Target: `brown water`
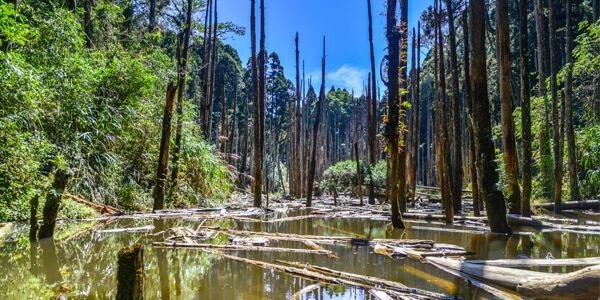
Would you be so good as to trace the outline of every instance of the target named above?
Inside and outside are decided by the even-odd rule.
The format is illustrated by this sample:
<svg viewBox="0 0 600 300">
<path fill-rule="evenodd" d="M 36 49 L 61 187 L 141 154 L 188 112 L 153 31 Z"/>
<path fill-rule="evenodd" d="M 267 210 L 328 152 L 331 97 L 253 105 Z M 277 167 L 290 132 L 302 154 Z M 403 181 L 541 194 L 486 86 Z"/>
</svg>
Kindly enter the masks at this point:
<svg viewBox="0 0 600 300">
<path fill-rule="evenodd" d="M 121 219 L 97 228 L 102 230 L 128 227 L 155 226 L 154 231 L 143 233 L 99 233 L 94 230 L 85 230 L 102 222 L 96 221 L 82 221 L 59 224 L 56 239 L 44 241 L 32 248 L 27 240 L 27 224 L 15 224 L 10 233 L 0 239 L 0 299 L 32 299 L 47 298 L 61 294 L 68 294 L 69 298 L 94 299 L 114 299 L 116 292 L 116 253 L 120 248 L 137 243 L 147 245 L 144 255 L 145 275 L 145 294 L 147 299 L 285 299 L 307 286 L 316 282 L 246 264 L 216 257 L 198 250 L 186 249 L 157 249 L 150 245 L 152 241 L 164 239 L 152 234 L 171 227 L 188 226 L 195 229 L 202 221 L 194 220 L 156 220 Z M 517 258 L 520 254 L 532 258 L 544 258 L 549 253 L 556 258 L 572 258 L 600 256 L 599 235 L 568 232 L 543 232 L 517 227 L 518 233 L 510 237 L 489 234 L 464 226 L 448 226 L 433 222 L 407 222 L 407 230 L 392 230 L 387 226 L 389 222 L 365 219 L 306 219 L 296 221 L 273 223 L 249 223 L 221 220 L 205 222 L 204 225 L 219 226 L 244 230 L 320 235 L 383 238 L 427 239 L 442 243 L 455 244 L 478 253 L 468 259 L 488 259 Z M 310 254 L 255 252 L 227 252 L 234 255 L 272 263 L 275 259 L 304 262 L 337 270 L 378 277 L 403 283 L 408 286 L 458 296 L 464 299 L 494 299 L 490 294 L 467 284 L 464 280 L 439 270 L 433 266 L 408 259 L 395 259 L 373 253 L 371 247 L 346 245 L 330 246 L 324 245 L 326 249 L 332 250 L 340 259 Z M 374 299 L 364 290 L 328 285 L 304 295 L 302 299 Z M 279 242 L 270 246 L 305 248 L 301 243 Z M 538 271 L 565 272 L 574 270 L 563 268 L 542 268 Z M 457 229 L 461 232 L 452 232 L 447 229 Z M 273 217 L 287 216 L 279 214 Z"/>
</svg>

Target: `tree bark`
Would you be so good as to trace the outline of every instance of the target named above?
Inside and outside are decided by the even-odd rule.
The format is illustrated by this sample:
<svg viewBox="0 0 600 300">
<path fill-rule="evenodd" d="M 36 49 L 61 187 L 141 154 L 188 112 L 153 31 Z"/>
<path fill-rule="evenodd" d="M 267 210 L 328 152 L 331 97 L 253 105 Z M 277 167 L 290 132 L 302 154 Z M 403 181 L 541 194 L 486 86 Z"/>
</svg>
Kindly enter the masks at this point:
<svg viewBox="0 0 600 300">
<path fill-rule="evenodd" d="M 452 108 L 452 124 L 454 136 L 453 153 L 454 158 L 453 167 L 453 203 L 455 211 L 462 211 L 462 206 L 461 200 L 463 179 L 462 158 L 462 134 L 460 113 L 459 82 L 459 74 L 457 58 L 457 54 L 456 37 L 454 21 L 454 11 L 452 5 L 452 0 L 445 0 L 447 10 L 449 34 L 450 54 L 450 60 L 452 80 L 451 88 Z"/>
<path fill-rule="evenodd" d="M 153 32 L 156 28 L 156 0 L 149 0 L 150 4 L 149 13 L 149 32 Z"/>
<path fill-rule="evenodd" d="M 567 164 L 570 186 L 570 201 L 578 201 L 580 197 L 577 175 L 576 148 L 575 141 L 575 136 L 573 120 L 573 73 L 572 38 L 572 0 L 567 0 L 566 5 L 566 39 L 565 44 L 567 73 L 565 83 L 565 112 L 568 160 Z M 594 0 L 596 6 L 598 1 Z"/>
<path fill-rule="evenodd" d="M 298 43 L 299 41 L 298 33 L 297 31 L 295 40 L 296 50 L 296 94 L 295 117 L 295 128 L 294 157 L 293 168 L 295 173 L 293 194 L 298 198 L 301 197 L 301 166 L 300 162 L 301 158 L 300 156 L 301 130 L 301 121 L 302 117 L 300 101 L 301 101 L 300 79 L 299 64 L 299 59 L 300 55 Z"/>
<path fill-rule="evenodd" d="M 38 238 L 39 240 L 53 236 L 60 203 L 64 190 L 69 180 L 73 175 L 64 169 L 58 169 L 55 173 L 53 182 L 50 191 L 47 192 L 46 199 L 43 210 L 43 223 L 38 232 Z"/>
<path fill-rule="evenodd" d="M 397 23 L 396 10 L 396 0 L 387 0 L 386 35 L 388 42 L 388 57 L 389 63 L 387 72 L 388 78 L 388 114 L 385 132 L 390 163 L 388 184 L 389 192 L 389 197 L 388 199 L 391 203 L 391 217 L 393 228 L 404 228 L 400 208 L 401 197 L 399 187 L 400 180 L 401 164 L 405 164 L 405 160 L 402 162 L 399 152 L 401 151 L 399 143 L 400 109 L 399 105 L 401 99 L 399 94 L 400 88 L 399 82 L 400 80 L 400 61 L 401 57 L 400 44 L 402 36 Z M 400 0 L 402 11 L 407 5 L 406 0 Z"/>
<path fill-rule="evenodd" d="M 473 99 L 477 99 L 474 106 L 474 131 L 476 138 L 476 150 L 479 187 L 486 205 L 486 210 L 492 232 L 503 233 L 511 233 L 512 231 L 509 226 L 506 215 L 506 207 L 503 194 L 498 185 L 499 178 L 494 145 L 491 134 L 491 120 L 488 94 L 487 91 L 485 33 L 485 9 L 483 0 L 470 0 L 472 49 L 472 58 L 471 87 L 473 94 Z"/>
<path fill-rule="evenodd" d="M 233 155 L 235 151 L 234 142 L 236 133 L 237 123 L 237 102 L 238 84 L 237 79 L 236 77 L 234 84 L 234 94 L 232 100 L 233 111 L 232 114 L 232 123 L 230 132 L 229 137 L 229 148 L 227 152 L 229 155 L 228 159 L 230 163 L 234 165 L 234 160 Z"/>
<path fill-rule="evenodd" d="M 510 213 L 517 214 L 521 214 L 521 205 L 520 190 L 518 181 L 519 177 L 517 147 L 515 139 L 515 134 L 510 86 L 511 84 L 510 42 L 509 23 L 509 9 L 508 0 L 496 0 L 497 34 L 499 54 L 499 76 L 501 103 L 501 115 L 504 155 L 505 173 L 507 186 L 506 197 Z"/>
<path fill-rule="evenodd" d="M 154 200 L 153 211 L 164 209 L 165 199 L 165 192 L 166 180 L 168 172 L 168 168 L 170 144 L 172 129 L 172 121 L 175 95 L 176 91 L 176 86 L 171 82 L 167 85 L 166 102 L 163 117 L 162 131 L 157 173 L 155 185 L 153 193 L 154 195 Z"/>
<path fill-rule="evenodd" d="M 137 244 L 130 248 L 128 247 L 121 249 L 118 253 L 117 287 L 117 293 L 115 298 L 119 300 L 136 300 L 144 298 L 143 277 L 144 279 L 143 247 Z"/>
<path fill-rule="evenodd" d="M 187 71 L 187 65 L 189 44 L 191 33 L 191 28 L 192 8 L 193 0 L 188 0 L 186 12 L 186 24 L 182 35 L 184 40 L 180 43 L 182 47 L 181 52 L 177 54 L 178 60 L 178 71 L 177 94 L 177 117 L 176 138 L 173 153 L 173 168 L 171 182 L 171 189 L 177 193 L 178 187 L 179 161 L 180 157 L 183 126 L 183 104 Z M 179 46 L 177 50 L 181 50 Z"/>
<path fill-rule="evenodd" d="M 562 151 L 563 145 L 562 141 L 559 111 L 557 84 L 557 61 L 558 59 L 556 51 L 556 29 L 555 6 L 555 0 L 549 0 L 549 18 L 550 40 L 550 64 L 551 72 L 550 76 L 552 105 L 552 115 L 554 126 L 553 134 L 554 174 L 554 187 L 553 196 L 556 213 L 561 211 L 560 207 L 562 195 Z"/>
<path fill-rule="evenodd" d="M 261 207 L 262 179 L 262 164 L 260 160 L 261 153 L 263 149 L 260 145 L 261 125 L 260 109 L 259 100 L 258 67 L 256 52 L 256 19 L 255 12 L 256 0 L 251 0 L 251 30 L 252 72 L 253 100 L 253 118 L 254 126 L 253 133 L 254 131 L 253 151 L 253 168 L 254 176 L 253 191 L 255 192 L 254 199 L 254 207 Z"/>
<path fill-rule="evenodd" d="M 532 153 L 531 111 L 530 96 L 529 46 L 528 37 L 528 0 L 520 0 L 519 8 L 520 20 L 520 68 L 521 90 L 521 116 L 523 157 L 522 162 L 522 191 L 521 214 L 526 217 L 531 217 L 531 199 L 532 177 L 532 166 L 533 162 Z"/>
<path fill-rule="evenodd" d="M 320 126 L 320 121 L 322 112 L 322 108 L 325 101 L 325 75 L 326 57 L 325 36 L 323 39 L 322 72 L 321 77 L 321 84 L 319 96 L 316 106 L 315 119 L 313 127 L 312 144 L 311 156 L 309 165 L 308 178 L 306 205 L 308 207 L 312 207 L 312 198 L 313 186 L 315 178 L 316 160 L 318 134 Z"/>
<path fill-rule="evenodd" d="M 478 185 L 476 162 L 476 154 L 474 129 L 474 100 L 472 96 L 471 86 L 470 65 L 470 55 L 469 34 L 467 8 L 464 12 L 463 21 L 464 60 L 465 96 L 465 101 L 467 105 L 468 115 L 468 125 L 469 147 L 469 163 L 470 177 L 472 189 L 473 205 L 474 215 L 479 217 L 481 209 L 480 196 Z"/>
<path fill-rule="evenodd" d="M 371 96 L 366 98 L 370 101 L 367 102 L 368 107 L 367 127 L 367 131 L 369 155 L 369 162 L 371 170 L 374 168 L 377 163 L 377 159 L 376 154 L 378 150 L 377 141 L 377 130 L 378 126 L 377 111 L 377 85 L 375 69 L 375 61 L 373 41 L 373 33 L 371 1 L 367 0 L 368 9 L 369 29 L 370 60 L 371 68 L 371 74 L 368 85 L 370 88 L 367 94 Z M 369 195 L 368 204 L 375 204 L 375 189 L 371 179 L 369 187 Z"/>
<path fill-rule="evenodd" d="M 92 10 L 93 0 L 85 0 L 85 10 L 84 23 L 84 27 L 86 38 L 86 48 L 91 49 L 93 46 L 93 25 L 91 16 L 92 12 Z"/>
<path fill-rule="evenodd" d="M 242 147 L 242 158 L 240 169 L 240 176 L 239 180 L 241 185 L 241 188 L 245 190 L 246 188 L 246 172 L 248 152 L 248 147 L 249 125 L 249 108 L 248 99 L 250 91 L 250 88 L 248 87 L 245 94 L 244 111 L 244 127 Z"/>
<path fill-rule="evenodd" d="M 228 142 L 226 138 L 228 136 L 227 121 L 227 101 L 225 93 L 226 93 L 225 84 L 225 79 L 223 74 L 221 74 L 221 130 L 219 138 L 220 147 L 221 153 L 223 156 L 226 154 Z"/>
<path fill-rule="evenodd" d="M 420 56 L 421 36 L 420 32 L 421 26 L 420 27 L 420 21 L 418 22 L 417 39 L 417 44 L 416 49 L 413 50 L 417 52 L 417 66 L 415 70 L 415 82 L 413 108 L 414 106 L 413 117 L 413 138 L 412 161 L 413 159 L 412 171 L 411 169 L 413 180 L 412 185 L 410 188 L 413 194 L 412 201 L 412 207 L 415 207 L 415 199 L 416 187 L 418 179 L 418 174 L 417 172 L 419 165 L 420 123 Z M 414 28 L 413 30 L 413 36 L 414 34 Z"/>
</svg>

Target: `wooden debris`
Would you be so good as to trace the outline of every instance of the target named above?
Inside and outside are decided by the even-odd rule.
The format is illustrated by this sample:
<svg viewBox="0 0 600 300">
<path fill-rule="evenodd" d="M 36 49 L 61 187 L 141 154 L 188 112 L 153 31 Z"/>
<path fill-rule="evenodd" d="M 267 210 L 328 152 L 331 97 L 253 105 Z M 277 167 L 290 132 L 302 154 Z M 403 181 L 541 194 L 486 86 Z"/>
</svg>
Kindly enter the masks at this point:
<svg viewBox="0 0 600 300">
<path fill-rule="evenodd" d="M 544 278 L 527 278 L 521 281 L 517 286 L 517 290 L 522 296 L 538 299 L 571 299 L 575 300 L 590 299 L 600 299 L 600 264 L 592 267 L 588 267 L 578 271 L 562 275 L 552 276 Z"/>
<path fill-rule="evenodd" d="M 235 245 L 208 244 L 186 243 L 162 242 L 154 242 L 153 246 L 159 247 L 172 248 L 186 248 L 209 249 L 217 249 L 229 251 L 250 251 L 273 252 L 300 253 L 311 254 L 327 255 L 333 253 L 328 250 L 311 250 L 303 249 L 287 248 L 273 247 L 257 246 Z"/>
<path fill-rule="evenodd" d="M 155 227 L 152 225 L 149 225 L 141 227 L 126 228 L 122 228 L 103 230 L 97 230 L 94 232 L 99 233 L 109 233 L 128 232 L 141 232 L 152 231 Z"/>
<path fill-rule="evenodd" d="M 71 194 L 67 192 L 64 192 L 64 195 L 73 200 L 77 202 L 85 205 L 94 209 L 101 214 L 118 215 L 124 214 L 121 211 L 113 207 L 107 205 L 94 203 L 86 200 L 81 196 L 76 196 Z"/>
<path fill-rule="evenodd" d="M 307 294 L 326 285 L 326 284 L 321 282 L 321 283 L 314 284 L 307 286 L 303 288 L 299 291 L 295 293 L 290 297 L 287 299 L 292 300 L 301 299 L 304 294 Z"/>
<path fill-rule="evenodd" d="M 600 265 L 600 257 L 592 257 L 588 258 L 566 259 L 511 259 L 489 260 L 471 260 L 463 261 L 466 263 L 477 264 L 481 265 L 502 267 L 517 268 L 543 267 L 554 266 L 581 266 Z"/>
<path fill-rule="evenodd" d="M 589 200 L 585 201 L 575 201 L 565 202 L 561 203 L 561 210 L 584 210 L 589 209 L 600 210 L 600 200 Z M 553 211 L 554 209 L 554 203 L 544 203 L 542 204 L 535 204 L 532 206 L 536 209 L 541 209 L 541 208 Z"/>
<path fill-rule="evenodd" d="M 369 294 L 373 295 L 375 297 L 380 300 L 393 300 L 393 298 L 383 291 L 373 289 L 369 289 Z"/>
</svg>

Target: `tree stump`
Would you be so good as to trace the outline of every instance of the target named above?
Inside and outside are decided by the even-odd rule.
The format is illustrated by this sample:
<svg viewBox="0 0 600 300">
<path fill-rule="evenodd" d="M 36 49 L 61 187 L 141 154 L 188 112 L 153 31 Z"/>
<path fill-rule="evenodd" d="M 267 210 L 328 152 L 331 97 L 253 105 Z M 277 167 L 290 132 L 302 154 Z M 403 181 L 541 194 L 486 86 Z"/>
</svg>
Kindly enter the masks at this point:
<svg viewBox="0 0 600 300">
<path fill-rule="evenodd" d="M 117 290 L 116 299 L 119 300 L 136 300 L 143 299 L 143 281 L 144 277 L 143 256 L 143 249 L 141 245 L 135 244 L 132 248 L 126 247 L 118 252 Z"/>
</svg>

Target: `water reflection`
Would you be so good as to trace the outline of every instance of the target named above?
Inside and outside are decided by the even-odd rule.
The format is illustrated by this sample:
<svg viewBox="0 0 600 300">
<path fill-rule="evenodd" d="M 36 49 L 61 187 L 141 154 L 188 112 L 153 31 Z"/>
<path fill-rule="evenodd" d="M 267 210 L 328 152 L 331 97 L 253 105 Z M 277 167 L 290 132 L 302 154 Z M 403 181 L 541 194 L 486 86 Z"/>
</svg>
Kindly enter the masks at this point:
<svg viewBox="0 0 600 300">
<path fill-rule="evenodd" d="M 153 248 L 150 243 L 162 240 L 171 233 L 159 234 L 166 229 L 178 226 L 186 226 L 196 229 L 201 222 L 196 220 L 150 220 L 121 219 L 105 224 L 101 229 L 136 227 L 155 225 L 152 233 L 98 233 L 91 229 L 96 223 L 73 222 L 62 224 L 57 228 L 58 238 L 29 244 L 28 239 L 28 226 L 16 226 L 11 236 L 12 241 L 4 241 L 0 246 L 0 292 L 6 299 L 37 298 L 50 298 L 56 286 L 67 285 L 72 286 L 70 296 L 91 299 L 115 298 L 116 253 L 121 248 L 138 242 L 145 245 L 146 299 L 281 299 L 289 297 L 315 282 L 251 265 L 216 257 L 198 250 L 177 250 Z M 493 259 L 526 257 L 543 258 L 549 253 L 556 258 L 570 258 L 600 256 L 598 235 L 569 232 L 523 232 L 509 237 L 475 231 L 459 225 L 449 226 L 433 222 L 409 223 L 406 230 L 393 229 L 387 226 L 388 222 L 368 219 L 332 219 L 322 218 L 273 223 L 257 223 L 226 220 L 207 221 L 204 225 L 226 227 L 243 230 L 320 235 L 378 238 L 401 238 L 433 240 L 439 243 L 455 244 L 477 252 L 470 259 Z M 467 284 L 464 280 L 441 271 L 433 266 L 408 259 L 393 259 L 372 253 L 372 247 L 341 245 L 324 245 L 326 249 L 333 251 L 340 259 L 302 253 L 228 252 L 238 256 L 272 263 L 276 260 L 304 262 L 337 270 L 383 278 L 426 290 L 460 296 L 466 299 L 494 297 Z M 331 285 L 323 285 L 304 295 L 302 299 L 375 299 L 364 291 Z M 304 248 L 300 242 L 273 242 L 271 246 Z M 436 230 L 441 228 L 463 230 L 458 232 Z M 560 272 L 574 271 L 566 268 L 551 271 Z M 79 233 L 74 238 L 66 238 L 71 233 Z M 287 216 L 295 216 L 299 213 L 292 212 Z"/>
</svg>

